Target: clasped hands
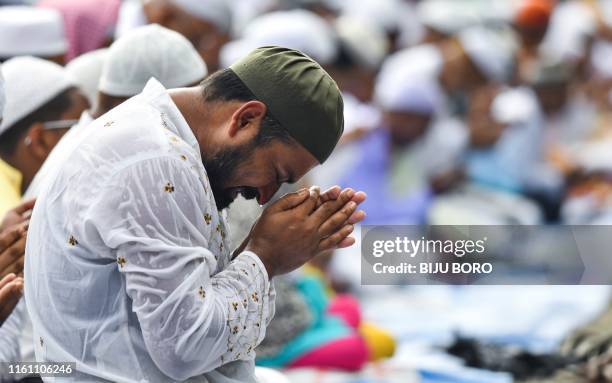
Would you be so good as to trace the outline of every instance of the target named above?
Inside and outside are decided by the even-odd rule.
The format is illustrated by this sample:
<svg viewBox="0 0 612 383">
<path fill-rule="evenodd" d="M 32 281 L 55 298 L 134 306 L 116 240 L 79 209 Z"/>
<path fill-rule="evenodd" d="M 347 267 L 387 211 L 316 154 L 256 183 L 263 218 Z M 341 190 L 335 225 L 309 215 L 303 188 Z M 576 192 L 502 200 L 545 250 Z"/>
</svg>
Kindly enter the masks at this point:
<svg viewBox="0 0 612 383">
<path fill-rule="evenodd" d="M 266 208 L 253 227 L 249 236 L 242 247 L 255 253 L 262 261 L 270 278 L 276 275 L 287 273 L 301 266 L 323 251 L 348 247 L 355 243 L 355 239 L 350 237 L 355 224 L 365 219 L 365 212 L 356 209 L 366 198 L 365 193 L 355 191 L 349 188 L 342 190 L 337 185 L 322 193 L 317 186 L 288 194 Z"/>
</svg>

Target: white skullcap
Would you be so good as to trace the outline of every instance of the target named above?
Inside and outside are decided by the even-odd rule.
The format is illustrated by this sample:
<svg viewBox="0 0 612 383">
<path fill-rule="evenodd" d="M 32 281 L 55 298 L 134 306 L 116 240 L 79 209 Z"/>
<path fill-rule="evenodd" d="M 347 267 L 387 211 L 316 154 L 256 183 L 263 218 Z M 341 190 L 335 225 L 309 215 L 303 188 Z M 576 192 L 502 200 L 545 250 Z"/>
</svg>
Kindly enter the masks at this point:
<svg viewBox="0 0 612 383">
<path fill-rule="evenodd" d="M 453 35 L 469 25 L 474 25 L 478 20 L 478 15 L 469 7 L 463 2 L 458 2 L 455 0 L 430 0 L 420 2 L 417 7 L 417 13 L 423 25 L 438 32 L 448 35 Z"/>
<path fill-rule="evenodd" d="M 2 121 L 4 108 L 6 102 L 4 86 L 4 79 L 2 74 L 2 70 L 0 70 L 0 122 Z"/>
<path fill-rule="evenodd" d="M 402 12 L 403 4 L 401 0 L 353 0 L 344 2 L 343 10 L 343 14 L 364 18 L 375 22 L 387 32 L 396 32 L 401 29 L 402 19 Z"/>
<path fill-rule="evenodd" d="M 172 88 L 188 86 L 200 81 L 207 75 L 206 65 L 193 46 L 187 39 L 178 33 L 155 24 L 151 24 L 133 30 L 112 44 L 108 52 L 99 85 L 99 91 L 111 96 L 122 97 L 131 97 L 141 92 L 150 78 L 154 77 L 167 88 Z"/>
<path fill-rule="evenodd" d="M 323 65 L 330 64 L 337 57 L 338 49 L 333 28 L 323 19 L 314 13 L 304 10 L 292 10 L 275 12 L 260 16 L 247 25 L 243 31 L 243 39 L 232 41 L 222 48 L 220 58 L 222 66 L 227 67 L 241 57 L 247 54 L 256 48 L 269 45 L 275 45 L 298 50 L 304 53 Z"/>
<path fill-rule="evenodd" d="M 108 55 L 108 48 L 102 48 L 84 54 L 72 60 L 66 65 L 66 69 L 86 96 L 92 106 L 94 105 L 97 97 L 98 86 L 102 73 L 103 68 L 106 58 Z"/>
<path fill-rule="evenodd" d="M 503 33 L 479 26 L 475 26 L 464 30 L 458 34 L 458 38 L 466 53 L 479 70 L 490 80 L 494 81 L 505 82 L 511 74 L 515 61 L 515 53 L 517 46 L 508 33 L 505 36 Z"/>
<path fill-rule="evenodd" d="M 55 97 L 75 84 L 63 67 L 47 60 L 28 56 L 22 56 L 8 60 L 2 64 L 1 68 L 5 81 L 5 88 L 7 99 L 3 120 L 0 126 L 0 136 L 14 124 L 50 101 Z"/>
<path fill-rule="evenodd" d="M 23 55 L 29 55 L 47 57 L 61 55 L 67 53 L 68 43 L 65 36 L 63 19 L 61 14 L 58 10 L 26 6 L 6 6 L 0 8 L 0 57 L 8 58 Z"/>
<path fill-rule="evenodd" d="M 350 54 L 362 65 L 372 68 L 378 68 L 388 52 L 388 41 L 383 30 L 376 25 L 369 22 L 359 17 L 344 15 L 336 19 L 335 26 L 338 37 Z"/>
<path fill-rule="evenodd" d="M 374 97 L 377 104 L 384 110 L 403 112 L 410 112 L 429 115 L 435 113 L 441 102 L 441 96 L 439 87 L 436 82 L 434 77 L 422 75 L 419 71 L 414 72 L 411 67 L 411 59 L 414 55 L 406 51 L 401 51 L 389 57 L 382 67 L 376 82 Z"/>
<path fill-rule="evenodd" d="M 505 125 L 514 125 L 523 124 L 528 122 L 535 117 L 538 110 L 538 104 L 534 94 L 529 88 L 522 87 L 504 90 L 495 97 L 491 105 L 491 115 L 496 122 Z"/>
<path fill-rule="evenodd" d="M 375 95 L 375 101 L 384 111 L 407 112 L 426 115 L 434 115 L 439 106 L 441 98 L 438 87 L 432 80 L 425 78 L 413 78 L 412 81 L 392 82 L 382 82 L 376 86 Z"/>
<path fill-rule="evenodd" d="M 226 0 L 169 0 L 173 3 L 191 15 L 195 17 L 211 23 L 226 32 L 230 32 L 232 25 L 232 10 L 230 2 Z"/>
</svg>

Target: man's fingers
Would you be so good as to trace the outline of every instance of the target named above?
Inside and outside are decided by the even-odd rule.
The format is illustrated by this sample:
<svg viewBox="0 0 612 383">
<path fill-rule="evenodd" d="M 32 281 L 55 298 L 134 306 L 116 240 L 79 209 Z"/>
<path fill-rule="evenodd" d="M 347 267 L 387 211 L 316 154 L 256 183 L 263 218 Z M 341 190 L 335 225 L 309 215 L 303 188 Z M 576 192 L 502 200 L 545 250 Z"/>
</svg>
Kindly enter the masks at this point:
<svg viewBox="0 0 612 383">
<path fill-rule="evenodd" d="M 2 268 L 0 268 L 0 277 L 3 277 L 9 274 L 23 275 L 23 271 L 25 258 L 23 254 L 22 255 L 14 259 L 6 266 Z"/>
<path fill-rule="evenodd" d="M 337 199 L 339 196 L 342 190 L 339 185 L 338 187 L 337 185 L 330 188 L 321 194 L 317 203 L 317 208 L 324 203 L 328 201 Z"/>
<path fill-rule="evenodd" d="M 320 241 L 319 246 L 319 252 L 322 251 L 332 249 L 334 248 L 353 232 L 354 228 L 352 225 L 346 225 L 338 231 L 332 235 Z"/>
<path fill-rule="evenodd" d="M 26 237 L 22 236 L 19 240 L 11 245 L 6 249 L 0 253 L 0 278 L 10 273 L 20 274 L 23 270 L 23 259 L 25 252 L 26 241 Z"/>
<path fill-rule="evenodd" d="M 34 198 L 23 202 L 13 210 L 20 215 L 32 210 L 35 204 L 36 199 Z"/>
<path fill-rule="evenodd" d="M 301 215 L 306 216 L 315 208 L 320 195 L 320 190 L 318 186 L 313 186 L 309 188 L 309 197 L 301 204 L 294 209 Z"/>
<path fill-rule="evenodd" d="M 277 201 L 272 204 L 268 207 L 269 211 L 274 211 L 278 212 L 282 211 L 289 210 L 303 203 L 309 196 L 309 190 L 304 188 L 293 193 L 289 193 L 282 197 Z"/>
<path fill-rule="evenodd" d="M 348 203 L 354 195 L 354 191 L 351 189 L 346 189 L 341 192 L 339 197 L 335 200 L 331 200 L 326 202 L 316 209 L 311 215 L 311 219 L 313 219 L 317 225 L 321 225 L 335 213 Z"/>
<path fill-rule="evenodd" d="M 367 194 L 366 193 L 362 191 L 357 191 L 352 198 L 352 201 L 358 204 L 358 205 L 362 203 L 366 200 L 367 196 Z"/>
<path fill-rule="evenodd" d="M 359 211 L 355 211 L 347 221 L 347 223 L 352 224 L 356 224 L 362 221 L 366 218 L 366 213 L 362 210 L 357 210 Z"/>
<path fill-rule="evenodd" d="M 354 245 L 356 241 L 354 237 L 349 236 L 345 238 L 335 247 L 338 249 L 350 247 L 350 246 Z"/>
<path fill-rule="evenodd" d="M 23 236 L 20 234 L 21 231 L 19 227 L 12 227 L 0 233 L 0 255 L 13 244 Z"/>
<path fill-rule="evenodd" d="M 1 326 L 14 309 L 21 297 L 23 292 L 23 279 L 18 278 L 13 280 L 1 288 L 0 289 L 0 324 Z"/>
<path fill-rule="evenodd" d="M 357 207 L 356 203 L 350 200 L 344 207 L 334 214 L 328 219 L 320 226 L 318 231 L 320 236 L 324 238 L 332 234 L 345 224 L 355 211 Z"/>
<path fill-rule="evenodd" d="M 9 274 L 4 277 L 0 279 L 0 289 L 6 285 L 10 282 L 14 280 L 17 276 L 14 274 Z"/>
</svg>

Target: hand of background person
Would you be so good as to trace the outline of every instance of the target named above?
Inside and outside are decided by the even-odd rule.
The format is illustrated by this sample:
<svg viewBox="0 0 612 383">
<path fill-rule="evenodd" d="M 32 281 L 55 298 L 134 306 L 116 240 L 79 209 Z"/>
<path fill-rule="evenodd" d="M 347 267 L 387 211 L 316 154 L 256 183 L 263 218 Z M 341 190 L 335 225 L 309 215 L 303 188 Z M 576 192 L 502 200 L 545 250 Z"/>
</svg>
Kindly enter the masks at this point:
<svg viewBox="0 0 612 383">
<path fill-rule="evenodd" d="M 21 203 L 20 205 L 8 211 L 0 224 L 0 232 L 2 232 L 13 226 L 21 224 L 29 220 L 33 208 L 35 203 L 35 199 L 31 199 Z"/>
<path fill-rule="evenodd" d="M 8 274 L 13 273 L 19 276 L 23 274 L 23 270 L 27 232 L 27 222 L 22 223 L 0 232 L 0 278 L 7 276 Z"/>
<path fill-rule="evenodd" d="M 0 280 L 0 327 L 12 312 L 22 296 L 23 290 L 23 279 L 13 274 L 8 274 Z"/>
<path fill-rule="evenodd" d="M 341 190 L 336 199 L 319 200 L 321 195 L 317 187 L 309 189 L 303 189 L 295 193 L 290 193 L 266 208 L 252 230 L 246 248 L 259 256 L 267 269 L 269 277 L 289 272 L 299 267 L 321 252 L 327 250 L 354 245 L 354 239 L 349 237 L 353 230 L 353 225 L 365 217 L 363 212 L 357 213 L 358 202 L 353 201 L 357 193 L 350 189 Z M 365 199 L 365 194 L 359 193 L 358 201 Z M 328 194 L 336 195 L 337 190 Z"/>
</svg>

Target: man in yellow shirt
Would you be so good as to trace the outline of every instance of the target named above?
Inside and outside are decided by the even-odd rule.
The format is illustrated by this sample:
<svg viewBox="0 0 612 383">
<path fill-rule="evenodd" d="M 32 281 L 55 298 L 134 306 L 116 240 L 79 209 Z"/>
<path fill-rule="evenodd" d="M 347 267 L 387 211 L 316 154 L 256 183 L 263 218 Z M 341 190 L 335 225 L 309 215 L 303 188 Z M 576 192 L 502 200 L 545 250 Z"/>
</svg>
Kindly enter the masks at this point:
<svg viewBox="0 0 612 383">
<path fill-rule="evenodd" d="M 76 87 L 63 67 L 48 61 L 32 57 L 18 57 L 9 60 L 2 64 L 1 69 L 5 80 L 6 104 L 0 128 L 0 217 L 4 216 L 7 211 L 19 204 L 22 195 L 50 152 L 70 126 L 74 124 L 84 110 L 89 106 L 87 100 Z"/>
</svg>

